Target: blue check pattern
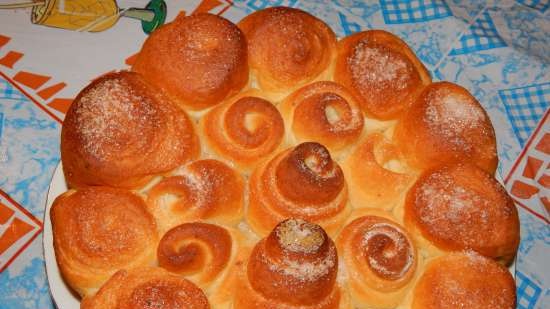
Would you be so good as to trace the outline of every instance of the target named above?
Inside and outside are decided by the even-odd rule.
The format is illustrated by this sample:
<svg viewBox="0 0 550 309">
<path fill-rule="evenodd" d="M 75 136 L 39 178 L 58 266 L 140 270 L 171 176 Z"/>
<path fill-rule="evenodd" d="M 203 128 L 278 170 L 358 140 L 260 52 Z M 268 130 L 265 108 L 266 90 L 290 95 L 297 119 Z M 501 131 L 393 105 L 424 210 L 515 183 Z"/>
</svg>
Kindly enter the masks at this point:
<svg viewBox="0 0 550 309">
<path fill-rule="evenodd" d="M 543 83 L 545 84 L 532 85 L 525 87 L 510 89 L 500 90 L 499 93 L 500 98 L 505 107 L 508 116 L 521 145 L 524 146 L 526 141 L 542 116 L 550 106 L 550 83 Z"/>
<path fill-rule="evenodd" d="M 397 24 L 421 22 L 444 18 L 452 15 L 452 12 L 445 2 L 440 0 L 381 0 L 380 3 L 384 20 L 386 24 Z"/>
<path fill-rule="evenodd" d="M 25 97 L 8 82 L 0 77 L 0 100 L 3 99 L 24 99 Z"/>
<path fill-rule="evenodd" d="M 542 289 L 535 283 L 525 275 L 518 271 L 516 274 L 517 296 L 517 309 L 531 309 L 535 308 L 536 303 L 541 295 Z"/>
<path fill-rule="evenodd" d="M 469 28 L 460 39 L 459 44 L 461 45 L 451 50 L 450 55 L 458 55 L 470 53 L 478 51 L 485 50 L 507 46 L 504 40 L 500 37 L 489 13 L 490 12 L 485 11 Z"/>
<path fill-rule="evenodd" d="M 550 0 L 517 0 L 517 2 L 524 5 L 540 11 L 543 13 L 550 7 Z"/>
</svg>

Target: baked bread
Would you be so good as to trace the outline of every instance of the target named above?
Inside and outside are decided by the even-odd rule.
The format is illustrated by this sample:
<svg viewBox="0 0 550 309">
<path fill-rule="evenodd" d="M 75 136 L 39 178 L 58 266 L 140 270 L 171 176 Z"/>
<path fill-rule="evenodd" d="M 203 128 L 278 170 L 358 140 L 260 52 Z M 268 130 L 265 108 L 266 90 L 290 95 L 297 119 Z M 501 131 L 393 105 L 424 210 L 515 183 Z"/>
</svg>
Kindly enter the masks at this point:
<svg viewBox="0 0 550 309">
<path fill-rule="evenodd" d="M 117 187 L 136 188 L 144 185 L 155 176 L 164 174 L 199 155 L 199 142 L 192 123 L 186 113 L 172 104 L 162 92 L 145 82 L 141 76 L 135 73 L 121 71 L 105 75 L 95 80 L 80 92 L 69 109 L 64 121 L 61 134 L 61 156 L 66 181 L 70 187 L 80 187 L 92 185 L 105 185 Z"/>
<path fill-rule="evenodd" d="M 243 33 L 231 22 L 221 17 L 211 14 L 197 14 L 189 16 L 179 15 L 174 21 L 159 28 L 148 37 L 137 57 L 132 69 L 142 74 L 150 82 L 163 90 L 181 106 L 193 110 L 199 110 L 216 105 L 225 98 L 235 94 L 247 84 L 249 74 L 247 56 L 247 46 Z"/>
<path fill-rule="evenodd" d="M 153 263 L 155 255 L 155 248 L 158 242 L 158 236 L 155 222 L 152 216 L 148 213 L 142 198 L 126 190 L 104 187 L 90 187 L 77 191 L 71 190 L 58 197 L 54 202 L 50 213 L 52 225 L 55 254 L 58 265 L 63 277 L 70 286 L 82 296 L 92 295 L 112 275 L 120 269 L 143 266 Z"/>
</svg>

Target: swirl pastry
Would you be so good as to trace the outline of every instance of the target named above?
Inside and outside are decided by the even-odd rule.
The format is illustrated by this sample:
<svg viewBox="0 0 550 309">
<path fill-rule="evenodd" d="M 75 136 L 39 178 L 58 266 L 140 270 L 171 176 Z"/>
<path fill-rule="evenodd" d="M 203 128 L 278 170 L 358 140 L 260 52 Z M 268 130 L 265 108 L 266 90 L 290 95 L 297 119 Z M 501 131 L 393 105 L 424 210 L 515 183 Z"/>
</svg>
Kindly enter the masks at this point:
<svg viewBox="0 0 550 309">
<path fill-rule="evenodd" d="M 344 87 L 334 82 L 322 81 L 310 84 L 301 88 L 293 93 L 280 105 L 280 109 L 289 129 L 287 134 L 292 136 L 291 141 L 293 145 L 297 142 L 314 141 L 321 143 L 333 152 L 348 148 L 357 141 L 363 129 L 364 119 L 357 99 Z"/>
<path fill-rule="evenodd" d="M 397 123 L 394 139 L 405 155 L 409 164 L 413 167 L 423 170 L 442 163 L 464 161 L 472 162 L 493 175 L 499 162 L 496 153 L 496 142 L 494 130 L 488 116 L 477 100 L 465 89 L 457 85 L 447 82 L 439 82 L 430 85 L 425 89 L 401 120 Z"/>
<path fill-rule="evenodd" d="M 280 153 L 270 161 L 257 168 L 251 176 L 249 186 L 249 207 L 246 215 L 248 223 L 258 235 L 266 236 L 279 222 L 287 218 L 294 217 L 318 223 L 332 235 L 337 231 L 348 215 L 347 189 L 343 173 L 337 163 L 333 161 L 327 149 L 318 143 L 308 142 L 286 150 Z"/>
<path fill-rule="evenodd" d="M 489 257 L 501 260 L 506 263 L 511 262 L 516 254 L 519 242 L 519 224 L 518 213 L 512 200 L 501 185 L 490 175 L 473 165 L 467 164 L 443 166 L 423 173 L 407 194 L 404 211 L 404 222 L 411 233 L 416 236 L 427 249 L 434 252 L 433 245 L 440 250 L 449 251 L 471 249 Z"/>
<path fill-rule="evenodd" d="M 320 226 L 298 219 L 288 219 L 278 224 L 272 232 L 255 246 L 248 261 L 246 274 L 244 274 L 235 298 L 234 308 L 245 309 L 249 308 L 284 309 L 299 308 L 303 309 L 324 308 L 339 308 L 340 298 L 340 290 L 336 283 L 338 261 L 336 249 L 333 242 L 326 234 Z"/>
<path fill-rule="evenodd" d="M 69 191 L 56 199 L 50 211 L 52 225 L 54 245 L 57 263 L 64 278 L 69 285 L 82 296 L 93 293 L 112 275 L 119 269 L 146 265 L 153 262 L 155 255 L 155 250 L 158 240 L 156 226 L 153 218 L 147 211 L 144 201 L 138 196 L 128 191 L 105 187 L 90 187 L 77 191 Z"/>
<path fill-rule="evenodd" d="M 157 221 L 161 231 L 165 231 L 177 225 L 188 221 L 203 220 L 218 222 L 231 225 L 239 221 L 242 217 L 244 198 L 244 181 L 241 175 L 222 162 L 210 159 L 193 162 L 183 167 L 179 175 L 166 178 L 151 188 L 148 194 L 147 203 L 149 211 L 153 214 Z"/>
<path fill-rule="evenodd" d="M 147 80 L 165 91 L 182 106 L 194 110 L 203 109 L 214 105 L 241 90 L 248 83 L 248 74 L 247 45 L 243 33 L 231 22 L 221 17 L 210 14 L 197 14 L 189 16 L 178 16 L 175 21 L 160 28 L 151 34 L 145 42 L 132 68 L 136 72 L 142 73 Z"/>
<path fill-rule="evenodd" d="M 358 217 L 346 225 L 341 232 L 337 242 L 339 253 L 345 264 L 348 276 L 347 283 L 356 306 L 360 308 L 393 308 L 401 302 L 410 287 L 417 268 L 417 251 L 406 230 L 388 216 L 381 212 Z"/>
<path fill-rule="evenodd" d="M 456 308 L 471 309 L 512 309 L 516 307 L 515 282 L 509 271 L 501 265 L 491 260 L 472 252 L 455 253 L 437 258 L 431 261 L 417 283 L 409 300 L 409 305 L 401 308 L 420 309 L 429 308 L 452 309 Z"/>
<path fill-rule="evenodd" d="M 378 30 L 371 30 L 353 34 L 345 38 L 338 43 L 338 53 L 335 66 L 334 80 L 351 89 L 361 100 L 363 110 L 370 117 L 383 120 L 396 119 L 411 104 L 422 88 L 431 82 L 429 73 L 405 42 L 389 32 Z"/>
<path fill-rule="evenodd" d="M 346 177 L 347 183 L 349 187 L 349 192 L 350 200 L 354 208 L 362 208 L 367 207 L 387 210 L 391 210 L 397 203 L 401 201 L 407 189 L 412 183 L 414 176 L 404 165 L 402 156 L 398 148 L 389 141 L 380 133 L 373 133 L 365 138 L 353 152 L 342 164 L 342 168 Z"/>
<path fill-rule="evenodd" d="M 101 288 L 96 295 L 84 299 L 81 304 L 81 309 L 177 309 L 181 308 L 190 309 L 209 309 L 210 305 L 203 291 L 191 282 L 181 277 L 170 273 L 160 268 L 152 267 L 143 267 L 130 270 L 121 270 L 114 274 Z"/>
<path fill-rule="evenodd" d="M 236 164 L 242 170 L 249 170 L 278 149 L 282 141 L 284 133 L 284 122 L 279 112 L 272 103 L 260 97 L 259 91 L 250 91 L 237 96 L 209 111 L 201 120 L 201 130 L 208 145 L 220 156 Z"/>
<path fill-rule="evenodd" d="M 80 187 L 88 185 L 104 185 L 133 188 L 144 185 L 155 175 L 165 173 L 198 156 L 199 150 L 199 142 L 191 122 L 186 114 L 170 102 L 155 88 L 147 84 L 138 74 L 129 72 L 119 72 L 102 76 L 94 81 L 79 94 L 72 104 L 64 120 L 61 135 L 61 155 L 66 179 L 70 187 Z"/>
<path fill-rule="evenodd" d="M 321 20 L 301 10 L 284 7 L 273 7 L 252 13 L 239 22 L 238 26 L 244 33 L 248 41 L 249 64 L 252 72 L 257 79 L 260 89 L 276 93 L 287 93 L 315 79 L 327 79 L 329 66 L 336 53 L 336 37 L 332 30 Z"/>
</svg>

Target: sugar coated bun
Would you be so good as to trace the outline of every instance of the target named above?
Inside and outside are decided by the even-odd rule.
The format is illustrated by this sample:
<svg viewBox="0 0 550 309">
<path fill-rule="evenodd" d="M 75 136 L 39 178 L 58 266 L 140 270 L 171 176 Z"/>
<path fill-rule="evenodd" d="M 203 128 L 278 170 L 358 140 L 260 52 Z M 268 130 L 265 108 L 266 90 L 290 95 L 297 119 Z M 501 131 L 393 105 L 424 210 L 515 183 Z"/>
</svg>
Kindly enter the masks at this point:
<svg viewBox="0 0 550 309">
<path fill-rule="evenodd" d="M 95 80 L 83 90 L 79 94 L 72 104 L 64 120 L 61 135 L 61 156 L 65 177 L 70 187 L 81 187 L 91 185 L 103 185 L 132 188 L 142 186 L 155 176 L 165 173 L 198 156 L 200 149 L 194 127 L 186 113 L 173 104 L 156 88 L 146 83 L 142 77 L 136 73 L 122 71 L 105 75 Z"/>
<path fill-rule="evenodd" d="M 407 109 L 424 86 L 431 82 L 431 78 L 427 70 L 406 43 L 396 36 L 388 32 L 380 30 L 370 30 L 356 33 L 341 40 L 338 44 L 338 54 L 334 74 L 334 80 L 351 89 L 361 100 L 363 110 L 369 117 L 384 120 L 397 118 Z"/>
<path fill-rule="evenodd" d="M 234 94 L 243 88 L 248 80 L 247 45 L 243 34 L 233 23 L 221 17 L 210 14 L 197 14 L 189 16 L 179 16 L 172 22 L 163 26 L 151 34 L 145 42 L 132 68 L 136 72 L 142 73 L 147 80 L 161 88 L 180 105 L 186 108 L 196 110 L 203 109 L 217 104 L 225 98 Z"/>
</svg>

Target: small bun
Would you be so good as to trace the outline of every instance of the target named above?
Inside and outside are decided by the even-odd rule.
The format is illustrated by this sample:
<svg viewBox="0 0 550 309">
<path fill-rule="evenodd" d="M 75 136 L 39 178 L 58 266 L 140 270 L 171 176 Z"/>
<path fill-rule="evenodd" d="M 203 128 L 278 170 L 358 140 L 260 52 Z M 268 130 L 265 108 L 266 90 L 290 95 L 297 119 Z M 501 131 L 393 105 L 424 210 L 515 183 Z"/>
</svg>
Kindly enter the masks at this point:
<svg viewBox="0 0 550 309">
<path fill-rule="evenodd" d="M 231 22 L 221 17 L 210 14 L 197 14 L 195 15 L 178 17 L 171 23 L 165 25 L 152 33 L 145 42 L 132 68 L 136 72 L 142 73 L 147 80 L 161 88 L 180 105 L 188 109 L 197 110 L 213 106 L 242 89 L 248 81 L 248 70 L 246 41 L 241 31 Z"/>
<path fill-rule="evenodd" d="M 301 10 L 285 7 L 272 7 L 252 13 L 238 23 L 239 28 L 244 32 L 248 42 L 249 60 L 251 70 L 258 83 L 261 90 L 286 95 L 291 91 L 309 82 L 328 74 L 330 64 L 335 54 L 336 38 L 332 30 L 321 20 Z"/>
<path fill-rule="evenodd" d="M 436 166 L 442 163 L 467 161 L 475 164 L 489 173 L 494 174 L 498 161 L 496 150 L 496 142 L 494 129 L 486 112 L 475 98 L 463 87 L 447 82 L 438 82 L 426 87 L 422 93 L 401 120 L 397 124 L 394 137 L 396 143 L 404 153 L 409 164 L 413 167 L 422 170 Z"/>
<path fill-rule="evenodd" d="M 497 259 L 509 264 L 515 256 L 519 243 L 519 220 L 516 208 L 512 200 L 501 185 L 490 175 L 473 165 L 462 164 L 456 165 L 444 166 L 425 172 L 420 177 L 408 193 L 405 202 L 404 221 L 409 231 L 419 239 L 426 249 L 430 250 L 432 245 L 443 251 L 471 249 L 491 258 Z"/>
<path fill-rule="evenodd" d="M 155 88 L 146 83 L 139 74 L 124 71 L 105 75 L 95 80 L 80 93 L 72 104 L 64 120 L 61 135 L 61 156 L 65 177 L 70 187 L 81 187 L 91 185 L 105 185 L 119 187 L 135 188 L 144 185 L 154 176 L 168 172 L 199 155 L 199 142 L 192 123 L 186 113 L 175 106 Z"/>
<path fill-rule="evenodd" d="M 361 100 L 363 110 L 369 117 L 383 120 L 396 119 L 407 109 L 424 86 L 431 82 L 431 77 L 426 69 L 406 43 L 396 36 L 388 32 L 380 30 L 370 30 L 356 33 L 341 40 L 338 44 L 338 53 L 334 75 L 334 80 L 351 89 Z"/>
</svg>

